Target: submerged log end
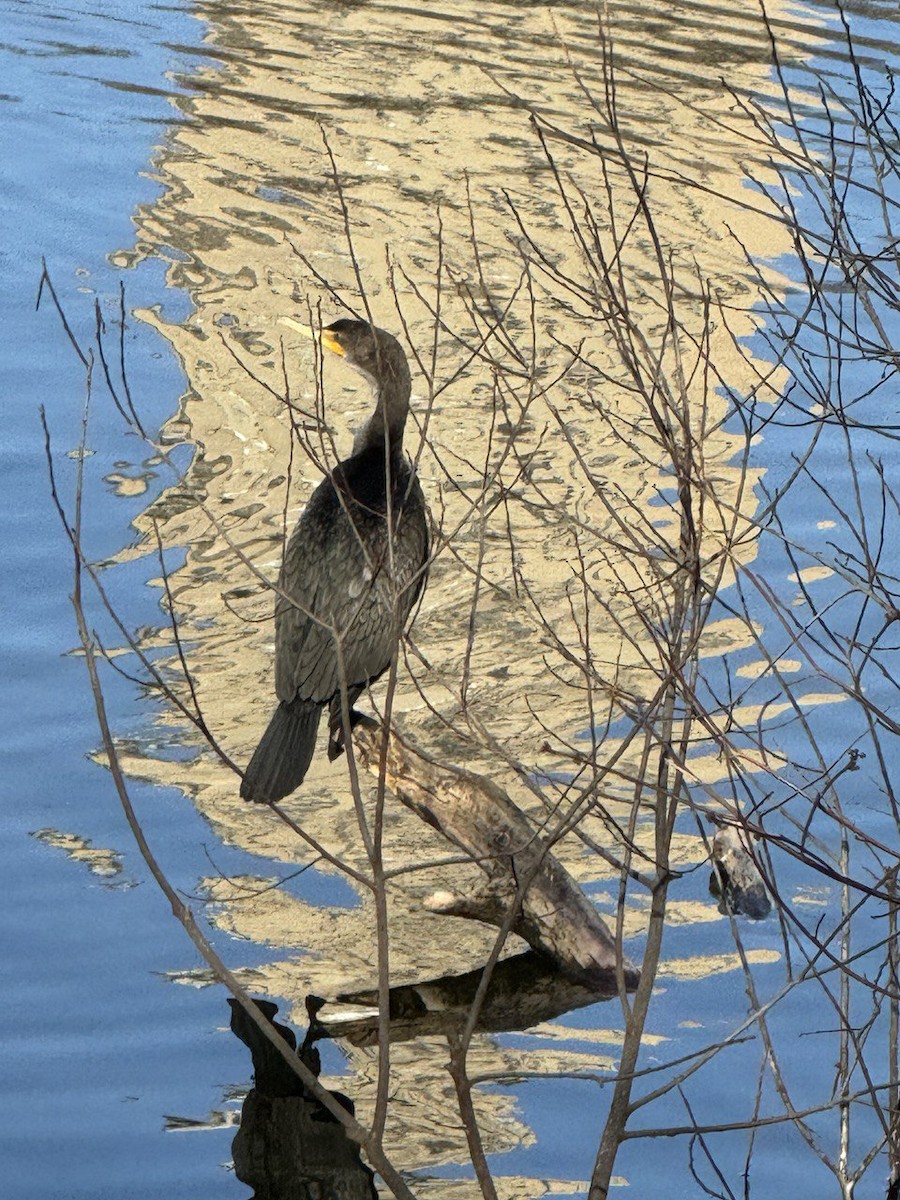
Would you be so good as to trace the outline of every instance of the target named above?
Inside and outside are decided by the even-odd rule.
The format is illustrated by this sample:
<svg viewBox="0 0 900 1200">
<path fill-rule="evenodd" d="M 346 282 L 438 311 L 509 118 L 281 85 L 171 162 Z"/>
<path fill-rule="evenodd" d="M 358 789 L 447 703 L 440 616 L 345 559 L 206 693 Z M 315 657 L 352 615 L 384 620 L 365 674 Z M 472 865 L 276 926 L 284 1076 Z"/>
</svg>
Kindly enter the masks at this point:
<svg viewBox="0 0 900 1200">
<path fill-rule="evenodd" d="M 562 907 L 554 920 L 537 922 L 525 911 L 520 912 L 511 925 L 512 931 L 551 961 L 571 980 L 585 986 L 614 987 L 617 969 L 621 965 L 626 991 L 634 991 L 641 977 L 638 969 L 626 958 L 618 955 L 615 941 L 598 914 L 576 913 L 571 905 Z M 465 893 L 447 889 L 434 892 L 423 901 L 424 907 L 432 913 L 476 920 L 498 927 L 506 922 L 510 909 L 516 902 L 515 890 L 495 882 L 480 889 Z"/>
<path fill-rule="evenodd" d="M 732 826 L 725 826 L 717 831 L 713 842 L 712 855 L 713 870 L 710 880 L 710 893 L 719 900 L 719 909 L 723 914 L 742 915 L 754 920 L 760 920 L 767 917 L 771 911 L 771 901 L 761 874 L 749 851 L 743 844 L 737 830 Z"/>
<path fill-rule="evenodd" d="M 512 897 L 503 891 L 488 887 L 468 893 L 459 892 L 448 889 L 436 891 L 424 899 L 423 904 L 428 911 L 441 915 L 448 915 L 477 920 L 494 925 L 500 924 L 508 912 Z"/>
</svg>

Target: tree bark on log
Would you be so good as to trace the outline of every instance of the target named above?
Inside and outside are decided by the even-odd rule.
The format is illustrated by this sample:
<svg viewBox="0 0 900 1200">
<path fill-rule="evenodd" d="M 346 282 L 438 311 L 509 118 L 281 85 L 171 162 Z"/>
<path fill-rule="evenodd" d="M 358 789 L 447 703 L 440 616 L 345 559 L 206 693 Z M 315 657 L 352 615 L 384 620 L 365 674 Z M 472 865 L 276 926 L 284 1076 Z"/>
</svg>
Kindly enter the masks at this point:
<svg viewBox="0 0 900 1200">
<path fill-rule="evenodd" d="M 424 902 L 429 911 L 469 918 L 500 926 L 514 912 L 511 929 L 539 953 L 549 956 L 572 981 L 581 982 L 614 979 L 618 962 L 628 991 L 637 987 L 638 971 L 623 954 L 595 907 L 551 851 L 548 840 L 536 832 L 527 818 L 503 789 L 488 778 L 458 767 L 437 766 L 410 748 L 393 731 L 388 734 L 385 760 L 385 785 L 404 804 L 470 856 L 487 877 L 484 886 L 473 893 L 436 892 Z M 354 728 L 353 739 L 357 759 L 371 774 L 380 775 L 385 733 L 380 725 L 365 719 Z"/>
</svg>

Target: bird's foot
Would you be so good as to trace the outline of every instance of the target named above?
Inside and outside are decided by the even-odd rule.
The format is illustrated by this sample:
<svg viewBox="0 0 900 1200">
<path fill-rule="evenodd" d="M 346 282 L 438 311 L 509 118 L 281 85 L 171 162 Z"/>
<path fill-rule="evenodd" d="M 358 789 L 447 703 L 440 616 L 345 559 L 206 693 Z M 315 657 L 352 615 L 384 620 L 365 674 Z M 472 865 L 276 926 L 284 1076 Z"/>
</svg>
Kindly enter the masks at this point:
<svg viewBox="0 0 900 1200">
<path fill-rule="evenodd" d="M 342 720 L 340 715 L 329 723 L 329 737 L 327 753 L 329 761 L 333 761 L 344 753 L 345 745 L 344 729 Z M 357 710 L 351 707 L 349 713 L 350 731 L 364 719 L 364 715 Z"/>
</svg>

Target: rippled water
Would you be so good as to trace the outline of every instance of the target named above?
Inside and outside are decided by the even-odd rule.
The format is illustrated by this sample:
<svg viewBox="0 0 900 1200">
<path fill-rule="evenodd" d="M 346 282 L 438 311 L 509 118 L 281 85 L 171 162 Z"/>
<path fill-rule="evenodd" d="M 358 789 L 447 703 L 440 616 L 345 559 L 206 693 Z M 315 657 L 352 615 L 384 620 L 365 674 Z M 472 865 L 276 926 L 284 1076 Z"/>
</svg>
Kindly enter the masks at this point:
<svg viewBox="0 0 900 1200">
<path fill-rule="evenodd" d="M 4 1073 L 0 1142 L 4 1194 L 11 1197 L 206 1196 L 224 1150 L 163 1134 L 164 1112 L 204 1115 L 221 1101 L 222 1085 L 246 1070 L 217 1029 L 223 1021 L 218 1002 L 165 983 L 162 973 L 193 962 L 134 850 L 103 773 L 88 757 L 98 739 L 82 661 L 73 656 L 72 559 L 50 501 L 38 406 L 45 405 L 61 467 L 63 493 L 71 497 L 75 464 L 64 453 L 77 446 L 83 378 L 49 311 L 33 311 L 43 255 L 79 335 L 89 336 L 98 299 L 106 320 L 116 321 L 120 273 L 108 266 L 105 255 L 134 241 L 134 206 L 159 194 L 150 163 L 174 115 L 171 99 L 181 90 L 169 73 L 193 70 L 203 61 L 200 50 L 173 51 L 166 43 L 199 43 L 199 27 L 186 7 L 108 3 L 87 13 L 74 6 L 13 2 L 0 5 L 2 92 L 0 99 L 0 301 L 4 342 L 0 371 L 3 406 L 2 466 L 4 571 L 2 579 L 4 740 L 2 874 L 5 881 L 0 998 Z M 151 421 L 169 415 L 185 380 L 166 345 L 147 329 L 128 337 L 132 382 Z M 208 837 L 200 821 L 176 792 L 138 790 L 174 863 L 182 840 Z M 84 515 L 94 554 L 111 555 L 130 539 L 129 521 L 144 501 L 115 499 L 110 487 Z M 140 472 L 142 454 L 106 414 L 95 424 L 89 445 L 104 473 L 121 459 Z M 128 281 L 131 302 L 163 303 L 174 318 L 187 312 L 186 298 L 165 289 L 162 270 L 150 264 Z M 70 861 L 64 850 L 31 836 L 41 830 L 72 833 L 114 854 Z M 158 609 L 141 570 L 124 584 L 136 619 L 154 623 Z M 112 686 L 111 704 L 117 719 L 133 728 L 138 711 L 132 688 Z M 226 1195 L 227 1175 L 216 1186 Z"/>
<path fill-rule="evenodd" d="M 208 463 L 227 462 L 227 472 L 208 481 L 210 494 L 264 559 L 280 529 L 281 494 L 262 515 L 243 515 L 284 469 L 277 420 L 229 357 L 216 331 L 237 329 L 239 347 L 266 369 L 276 315 L 316 285 L 285 246 L 287 233 L 338 286 L 353 282 L 316 118 L 322 117 L 345 177 L 373 303 L 396 325 L 383 270 L 384 243 L 402 244 L 406 264 L 427 274 L 434 259 L 435 204 L 441 199 L 455 268 L 465 272 L 463 166 L 468 169 L 490 282 L 505 285 L 507 241 L 501 183 L 511 190 L 543 235 L 553 239 L 560 215 L 540 192 L 547 173 L 518 107 L 496 80 L 563 122 L 579 98 L 558 43 L 561 36 L 596 83 L 594 15 L 581 4 L 561 4 L 548 11 L 510 2 L 451 12 L 389 4 L 318 7 L 296 3 L 271 9 L 227 3 L 199 9 L 214 35 L 183 7 L 106 6 L 102 15 L 20 4 L 3 7 L 2 190 L 5 437 L 2 479 L 11 537 L 4 586 L 8 766 L 3 869 L 9 892 L 2 1005 L 7 1050 L 3 1154 L 18 1197 L 245 1195 L 246 1190 L 219 1166 L 230 1156 L 228 1133 L 164 1133 L 164 1113 L 204 1120 L 248 1077 L 246 1055 L 222 1030 L 228 1019 L 219 993 L 173 986 L 161 976 L 198 965 L 137 858 L 104 773 L 86 758 L 98 743 L 82 662 L 72 655 L 71 560 L 50 506 L 36 406 L 46 403 L 67 494 L 71 494 L 81 398 L 80 374 L 48 310 L 30 311 L 43 253 L 79 334 L 90 335 L 95 296 L 114 327 L 121 271 L 106 264 L 113 251 L 124 269 L 128 307 L 153 307 L 188 372 L 146 323 L 128 326 L 129 377 L 143 413 L 164 421 L 187 385 L 196 401 L 186 409 Z M 696 4 L 677 14 L 617 5 L 616 34 L 631 134 L 638 143 L 666 145 L 671 172 L 706 173 L 724 188 L 741 186 L 715 128 L 690 116 L 684 100 L 715 113 L 714 86 L 722 72 L 738 87 L 766 89 L 765 46 L 754 9 Z M 267 674 L 267 626 L 228 625 L 218 597 L 245 580 L 194 511 L 170 522 L 173 571 L 187 562 L 179 579 L 198 646 L 198 674 L 220 732 L 242 750 L 263 718 L 244 694 Z M 254 943 L 269 937 L 273 913 L 225 903 L 218 940 L 230 962 L 261 967 L 260 986 L 296 1001 L 311 984 L 366 983 L 371 963 L 347 889 L 320 876 L 287 892 L 275 944 L 311 946 L 322 958 L 284 963 Z M 133 786 L 136 803 L 172 878 L 192 894 L 203 876 L 275 873 L 298 852 L 229 801 L 233 783 L 202 762 L 189 771 L 202 817 L 177 787 Z M 578 1182 L 590 1170 L 600 1108 L 583 1083 L 557 1082 L 517 1088 L 515 1104 L 497 1096 L 487 1122 L 494 1167 L 535 1194 L 542 1178 Z M 140 515 L 169 482 L 162 468 L 99 400 L 92 431 L 86 535 L 95 558 L 114 556 L 148 528 Z M 686 981 L 670 974 L 653 1012 L 652 1033 L 689 1052 L 742 1007 L 740 976 L 734 973 Z M 420 1105 L 401 1130 L 397 1162 L 451 1175 L 460 1148 L 434 1116 L 445 1051 L 398 1053 L 399 1078 Z M 539 1066 L 596 1061 L 619 1014 L 599 1005 L 535 1034 L 502 1037 L 503 1060 Z M 138 773 L 179 782 L 170 765 L 154 766 L 154 751 L 171 736 L 131 685 L 107 673 L 115 727 L 133 739 L 131 763 Z M 784 49 L 840 73 L 845 61 L 829 47 L 828 13 L 790 9 L 775 18 Z M 134 626 L 158 624 L 157 563 L 137 558 L 110 573 L 114 593 Z M 434 417 L 456 428 L 466 453 L 483 438 L 482 390 L 449 396 Z M 401 971 L 476 952 L 483 940 L 468 930 L 428 948 L 411 937 L 396 950 Z M 669 931 L 667 957 L 686 962 L 723 950 L 716 924 L 684 923 Z M 317 830 L 353 841 L 326 777 L 311 780 Z M 697 202 L 688 224 L 676 203 L 662 211 L 667 234 L 683 245 L 714 220 L 715 209 Z M 664 1145 L 621 1160 L 658 1190 L 669 1176 Z M 877 6 L 860 44 L 875 57 L 893 46 Z M 119 856 L 67 858 L 58 835 L 69 832 Z M 771 1139 L 771 1195 L 784 1194 L 790 1168 Z M 708 269 L 734 272 L 724 240 L 706 246 Z M 451 652 L 456 636 L 436 603 L 430 622 Z M 763 927 L 746 935 L 750 950 L 768 951 L 772 932 Z M 712 1113 L 731 1088 L 722 1080 L 705 1098 Z M 348 906 L 326 921 L 315 909 L 326 900 Z M 663 106 L 647 80 L 677 89 Z M 683 899 L 699 905 L 704 885 L 698 878 Z M 294 386 L 308 388 L 308 364 L 300 360 Z M 560 1029 L 569 1031 L 558 1059 L 551 1059 Z M 190 315 L 192 333 L 165 327 Z M 358 1055 L 353 1067 L 370 1076 L 370 1061 Z M 685 1027 L 687 1016 L 702 1015 L 703 1029 Z M 802 1195 L 803 1168 L 789 1186 Z M 407 930 L 423 924 L 412 907 Z M 212 615 L 221 625 L 203 642 Z"/>
</svg>

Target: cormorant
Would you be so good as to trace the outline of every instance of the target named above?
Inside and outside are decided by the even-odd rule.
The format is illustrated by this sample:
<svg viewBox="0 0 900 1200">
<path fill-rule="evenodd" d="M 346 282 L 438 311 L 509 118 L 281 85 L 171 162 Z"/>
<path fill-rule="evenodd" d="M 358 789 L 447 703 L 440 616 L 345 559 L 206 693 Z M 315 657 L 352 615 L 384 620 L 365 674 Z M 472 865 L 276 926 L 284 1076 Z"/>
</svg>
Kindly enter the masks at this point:
<svg viewBox="0 0 900 1200">
<path fill-rule="evenodd" d="M 369 380 L 375 397 L 374 411 L 355 437 L 352 455 L 338 464 L 315 489 L 290 538 L 284 554 L 275 609 L 275 689 L 279 703 L 245 773 L 239 794 L 246 800 L 272 804 L 300 786 L 312 759 L 322 708 L 330 707 L 329 758 L 340 754 L 343 730 L 341 688 L 343 681 L 350 709 L 364 689 L 390 666 L 405 622 L 424 585 L 429 549 L 427 507 L 417 478 L 403 452 L 402 443 L 412 383 L 406 356 L 396 337 L 361 320 L 340 319 L 318 333 L 286 317 L 283 322 L 319 340 Z"/>
</svg>

